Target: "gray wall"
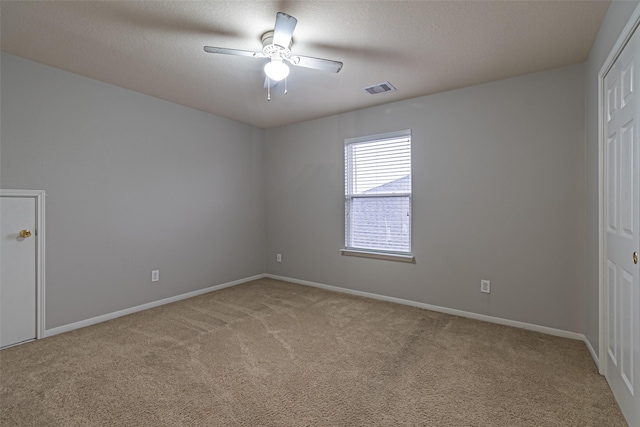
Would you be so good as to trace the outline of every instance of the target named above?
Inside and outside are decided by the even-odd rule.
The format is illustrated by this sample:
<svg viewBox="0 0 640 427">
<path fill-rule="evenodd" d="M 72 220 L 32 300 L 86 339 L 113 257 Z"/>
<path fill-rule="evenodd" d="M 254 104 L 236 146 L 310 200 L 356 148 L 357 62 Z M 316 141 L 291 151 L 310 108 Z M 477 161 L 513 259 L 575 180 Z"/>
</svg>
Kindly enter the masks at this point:
<svg viewBox="0 0 640 427">
<path fill-rule="evenodd" d="M 2 188 L 47 189 L 47 329 L 159 299 L 265 272 L 580 332 L 585 331 L 595 349 L 598 343 L 597 270 L 597 72 L 637 2 L 613 2 L 586 64 L 511 79 L 278 128 L 264 131 L 8 55 L 1 54 L 2 120 L 0 182 Z M 341 256 L 338 250 L 343 244 L 343 140 L 347 137 L 411 128 L 414 136 L 414 265 Z M 479 294 L 479 279 L 492 279 L 492 295 Z M 150 269 L 161 269 L 161 282 L 150 284 Z M 276 252 L 283 253 L 283 263 L 275 263 Z M 586 115 L 586 153 L 584 143 L 585 111 Z"/>
<path fill-rule="evenodd" d="M 390 296 L 576 332 L 583 332 L 583 292 L 585 276 L 584 78 L 582 65 L 568 67 L 372 108 L 268 130 L 266 154 L 267 188 L 267 273 Z M 343 165 L 343 143 L 345 138 L 410 128 L 413 133 L 413 248 L 416 264 L 341 256 L 339 249 L 344 246 Z M 492 294 L 479 293 L 480 279 L 492 280 Z M 275 262 L 277 252 L 282 253 L 282 263 Z"/>
<path fill-rule="evenodd" d="M 265 269 L 265 229 L 264 149 L 265 131 L 12 56 L 1 54 L 1 101 L 2 121 L 0 177 L 2 188 L 43 189 L 47 192 L 47 222 L 46 325 L 47 329 L 191 291 L 262 273 Z M 151 270 L 160 268 L 160 283 L 150 283 Z"/>
<path fill-rule="evenodd" d="M 586 130 L 586 178 L 587 200 L 586 210 L 587 224 L 587 247 L 585 303 L 585 335 L 597 353 L 599 344 L 599 273 L 598 269 L 599 259 L 599 214 L 598 199 L 599 195 L 598 146 L 598 73 L 634 9 L 638 5 L 637 1 L 628 2 L 614 1 L 609 8 L 585 66 Z"/>
</svg>

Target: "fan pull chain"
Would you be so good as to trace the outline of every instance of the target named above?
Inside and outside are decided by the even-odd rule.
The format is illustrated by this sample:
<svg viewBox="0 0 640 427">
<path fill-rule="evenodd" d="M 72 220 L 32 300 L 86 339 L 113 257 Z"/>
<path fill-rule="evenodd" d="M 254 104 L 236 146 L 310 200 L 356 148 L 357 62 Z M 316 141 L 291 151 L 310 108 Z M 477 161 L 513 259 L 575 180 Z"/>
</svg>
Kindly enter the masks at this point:
<svg viewBox="0 0 640 427">
<path fill-rule="evenodd" d="M 288 93 L 287 84 L 287 79 L 286 77 L 284 81 L 285 85 L 284 90 L 284 94 L 287 94 Z"/>
<path fill-rule="evenodd" d="M 270 83 L 270 79 L 267 75 L 267 101 L 269 101 L 271 100 L 270 91 L 270 87 L 271 87 Z"/>
</svg>

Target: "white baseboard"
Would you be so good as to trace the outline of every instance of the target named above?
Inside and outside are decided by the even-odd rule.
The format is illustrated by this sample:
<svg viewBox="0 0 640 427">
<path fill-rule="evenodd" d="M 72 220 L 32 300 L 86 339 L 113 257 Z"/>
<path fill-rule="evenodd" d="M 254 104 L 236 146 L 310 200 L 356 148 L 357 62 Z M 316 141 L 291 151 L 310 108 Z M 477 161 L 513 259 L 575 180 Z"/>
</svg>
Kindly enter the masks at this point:
<svg viewBox="0 0 640 427">
<path fill-rule="evenodd" d="M 585 344 L 599 371 L 600 367 L 599 360 L 599 358 L 596 352 L 593 348 L 591 344 L 588 339 L 584 335 L 583 340 Z"/>
<path fill-rule="evenodd" d="M 360 291 L 297 279 L 269 274 L 266 274 L 265 277 L 318 288 L 381 300 L 425 309 L 429 310 L 458 316 L 497 324 L 519 328 L 556 336 L 582 341 L 586 341 L 586 337 L 582 334 L 528 323 L 506 319 L 485 315 L 418 302 L 383 295 Z"/>
<path fill-rule="evenodd" d="M 244 283 L 255 280 L 267 277 L 266 273 L 253 276 L 194 291 L 159 300 L 133 307 L 84 320 L 46 330 L 43 337 L 48 337 L 99 323 L 110 320 L 130 314 L 193 297 Z"/>
<path fill-rule="evenodd" d="M 433 311 L 499 324 L 572 339 L 583 341 L 597 365 L 599 365 L 597 354 L 583 334 L 532 324 L 459 310 L 409 300 L 329 285 L 299 279 L 269 274 L 257 275 L 186 293 L 99 316 L 46 330 L 43 337 L 48 337 L 78 329 L 141 311 L 193 297 L 266 277 L 278 280 L 354 295 L 422 308 Z"/>
</svg>

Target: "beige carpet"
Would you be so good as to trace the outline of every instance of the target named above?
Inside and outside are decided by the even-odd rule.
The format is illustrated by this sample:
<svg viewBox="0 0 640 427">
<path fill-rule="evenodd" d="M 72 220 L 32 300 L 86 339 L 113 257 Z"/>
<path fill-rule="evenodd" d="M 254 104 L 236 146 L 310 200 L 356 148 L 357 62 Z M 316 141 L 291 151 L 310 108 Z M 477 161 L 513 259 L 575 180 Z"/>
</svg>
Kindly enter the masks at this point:
<svg viewBox="0 0 640 427">
<path fill-rule="evenodd" d="M 0 352 L 1 426 L 607 426 L 626 425 L 603 377 L 599 376 L 583 342 L 575 341 L 374 300 L 346 295 L 268 279 L 264 279 L 139 313 Z"/>
</svg>

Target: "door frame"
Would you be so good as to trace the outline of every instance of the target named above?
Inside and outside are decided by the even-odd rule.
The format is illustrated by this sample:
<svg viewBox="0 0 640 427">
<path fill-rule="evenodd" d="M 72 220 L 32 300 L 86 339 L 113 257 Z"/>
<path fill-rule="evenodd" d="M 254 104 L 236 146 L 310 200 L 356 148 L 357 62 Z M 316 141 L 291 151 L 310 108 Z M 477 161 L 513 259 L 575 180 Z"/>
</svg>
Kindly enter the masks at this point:
<svg viewBox="0 0 640 427">
<path fill-rule="evenodd" d="M 44 337 L 45 327 L 45 239 L 45 190 L 22 190 L 0 189 L 0 196 L 9 197 L 34 198 L 36 206 L 36 233 L 34 233 L 36 241 L 36 339 L 40 339 Z"/>
<path fill-rule="evenodd" d="M 607 364 L 607 357 L 605 341 L 605 334 L 608 326 L 605 308 L 606 299 L 605 290 L 606 253 L 605 244 L 605 229 L 604 166 L 604 144 L 606 137 L 604 133 L 604 110 L 605 92 L 604 78 L 636 30 L 640 25 L 640 3 L 634 10 L 598 73 L 598 157 L 599 179 L 599 299 L 599 333 L 598 366 L 600 375 L 605 375 Z"/>
</svg>

